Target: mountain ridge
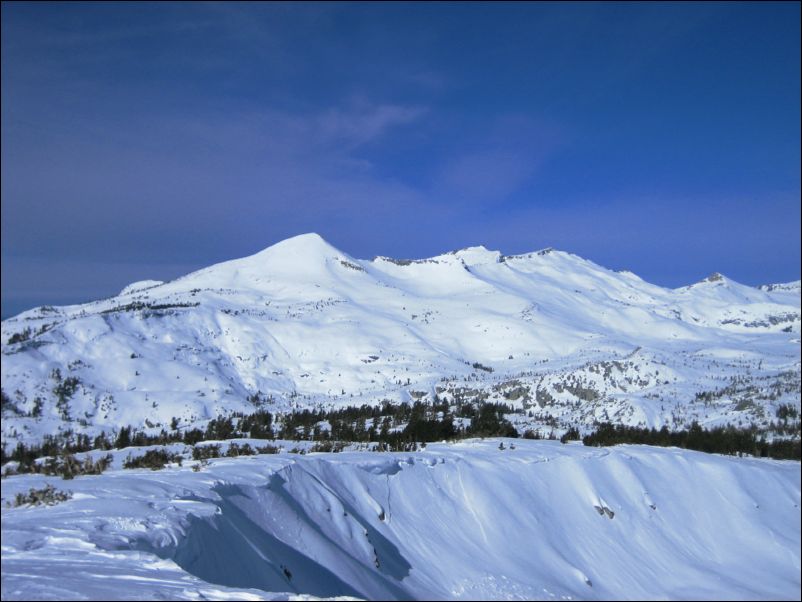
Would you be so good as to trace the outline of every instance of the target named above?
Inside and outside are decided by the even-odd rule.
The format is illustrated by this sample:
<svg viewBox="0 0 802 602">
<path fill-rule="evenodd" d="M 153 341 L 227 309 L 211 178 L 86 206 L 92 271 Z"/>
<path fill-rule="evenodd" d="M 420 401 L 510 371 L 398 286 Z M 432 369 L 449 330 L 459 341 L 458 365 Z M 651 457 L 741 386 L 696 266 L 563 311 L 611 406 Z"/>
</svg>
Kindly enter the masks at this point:
<svg viewBox="0 0 802 602">
<path fill-rule="evenodd" d="M 248 398 L 273 398 L 275 412 L 294 408 L 455 397 L 459 389 L 471 389 L 473 396 L 513 404 L 534 424 L 590 425 L 606 415 L 628 423 L 655 426 L 679 423 L 695 413 L 712 423 L 764 420 L 778 403 L 798 404 L 799 396 L 785 381 L 797 381 L 799 372 L 800 294 L 792 288 L 757 289 L 720 276 L 674 290 L 649 283 L 630 272 L 617 272 L 567 252 L 550 249 L 508 257 L 479 245 L 420 260 L 357 259 L 335 248 L 317 234 L 289 238 L 249 256 L 211 265 L 169 282 L 141 281 L 128 285 L 117 296 L 80 305 L 36 308 L 2 321 L 2 388 L 12 404 L 4 408 L 3 439 L 34 438 L 57 429 L 109 430 L 122 423 L 163 425 L 178 415 L 185 424 L 207 420 L 222 412 L 254 410 Z M 749 379 L 782 380 L 785 394 L 750 405 L 734 394 L 720 407 L 694 407 L 695 396 L 747 375 Z M 65 409 L 54 374 L 80 382 Z"/>
</svg>

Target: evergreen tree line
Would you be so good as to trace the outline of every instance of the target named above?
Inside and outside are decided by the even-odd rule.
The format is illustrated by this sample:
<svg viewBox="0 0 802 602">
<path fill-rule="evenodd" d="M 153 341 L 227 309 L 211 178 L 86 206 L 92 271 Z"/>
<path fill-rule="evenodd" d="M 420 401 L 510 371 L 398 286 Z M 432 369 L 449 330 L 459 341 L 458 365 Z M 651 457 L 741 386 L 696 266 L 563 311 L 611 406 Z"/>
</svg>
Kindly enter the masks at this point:
<svg viewBox="0 0 802 602">
<path fill-rule="evenodd" d="M 180 428 L 179 418 L 173 418 L 169 428 L 153 435 L 126 425 L 110 437 L 105 432 L 93 438 L 70 430 L 58 435 L 45 435 L 40 444 L 26 445 L 21 442 L 8 454 L 4 446 L 0 451 L 0 465 L 12 460 L 19 462 L 18 472 L 40 472 L 53 469 L 54 474 L 87 474 L 96 468 L 75 469 L 75 461 L 63 459 L 80 452 L 181 443 L 191 446 L 201 442 L 244 438 L 274 440 L 315 441 L 315 451 L 338 451 L 341 442 L 373 444 L 372 448 L 378 451 L 409 451 L 417 448 L 418 443 L 474 437 L 518 437 L 517 429 L 503 416 L 514 412 L 513 408 L 499 403 L 460 401 L 450 403 L 436 396 L 434 401 L 394 404 L 387 401 L 378 406 L 360 405 L 331 410 L 304 409 L 277 416 L 263 409 L 247 414 L 235 413 L 213 419 L 203 428 Z M 610 445 L 632 443 L 678 447 L 723 454 L 749 454 L 759 457 L 800 459 L 800 438 L 768 441 L 753 429 L 744 430 L 731 427 L 719 427 L 707 430 L 695 423 L 686 431 L 670 431 L 666 425 L 659 430 L 602 423 L 595 432 L 583 438 L 585 445 Z M 42 457 L 63 458 L 47 468 L 36 468 L 35 460 Z M 579 430 L 573 427 L 561 437 L 561 441 L 580 438 Z M 783 408 L 781 419 L 796 418 L 794 407 Z M 526 431 L 523 438 L 541 438 L 539 433 Z M 797 422 L 788 424 L 798 435 L 799 427 Z M 463 426 L 460 419 L 470 419 L 469 426 Z M 241 455 L 248 455 L 252 450 L 246 446 Z M 258 448 L 258 453 L 271 453 Z M 556 438 L 553 432 L 547 438 Z"/>
<path fill-rule="evenodd" d="M 434 403 L 392 404 L 386 402 L 379 406 L 354 406 L 333 410 L 297 410 L 280 417 L 280 424 L 276 424 L 272 414 L 262 408 L 250 414 L 235 413 L 210 420 L 205 429 L 195 428 L 179 429 L 179 419 L 173 417 L 170 428 L 153 435 L 130 426 L 123 427 L 111 438 L 104 432 L 93 438 L 70 430 L 57 435 L 45 435 L 39 444 L 26 445 L 20 441 L 9 454 L 4 446 L 0 451 L 0 465 L 12 460 L 20 463 L 19 473 L 32 468 L 37 458 L 62 456 L 94 450 L 106 450 L 182 443 L 192 446 L 199 442 L 244 438 L 272 440 L 276 438 L 299 441 L 332 442 L 337 441 L 382 443 L 381 449 L 388 451 L 409 451 L 415 443 L 475 437 L 518 437 L 516 429 L 503 415 L 514 411 L 508 405 L 483 402 L 479 404 L 459 403 L 450 406 L 447 402 L 436 399 Z M 455 426 L 455 418 L 469 418 L 472 422 L 467 428 Z M 321 428 L 320 423 L 329 423 L 329 429 Z"/>
<path fill-rule="evenodd" d="M 660 429 L 629 426 L 606 423 L 600 425 L 595 432 L 583 437 L 583 444 L 589 446 L 609 446 L 628 443 L 682 448 L 705 452 L 732 455 L 751 455 L 757 457 L 798 460 L 802 459 L 800 443 L 800 439 L 776 439 L 770 442 L 752 430 L 737 429 L 730 426 L 707 429 L 701 427 L 697 422 L 693 422 L 689 429 L 671 432 L 666 425 Z"/>
<path fill-rule="evenodd" d="M 300 410 L 284 416 L 278 434 L 281 439 L 324 441 L 374 442 L 381 443 L 393 450 L 407 449 L 411 443 L 491 436 L 518 437 L 517 429 L 503 416 L 515 410 L 504 404 L 482 402 L 478 404 L 460 403 L 451 405 L 437 397 L 433 403 L 416 402 L 393 405 L 386 402 L 380 406 L 360 406 L 328 411 L 318 410 Z M 470 425 L 466 427 L 454 424 L 458 418 L 470 419 Z M 328 422 L 329 429 L 321 429 L 320 422 Z M 372 423 L 367 426 L 368 419 Z"/>
</svg>

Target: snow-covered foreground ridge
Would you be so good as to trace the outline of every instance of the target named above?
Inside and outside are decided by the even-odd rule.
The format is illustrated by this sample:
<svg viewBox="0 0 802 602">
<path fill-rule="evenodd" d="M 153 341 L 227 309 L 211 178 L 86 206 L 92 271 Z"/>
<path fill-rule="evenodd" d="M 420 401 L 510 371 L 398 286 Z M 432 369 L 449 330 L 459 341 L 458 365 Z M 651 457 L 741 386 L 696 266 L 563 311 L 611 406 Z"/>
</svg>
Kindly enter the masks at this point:
<svg viewBox="0 0 802 602">
<path fill-rule="evenodd" d="M 554 442 L 517 441 L 515 449 L 498 450 L 498 440 L 469 440 L 456 444 L 431 444 L 426 451 L 413 453 L 288 454 L 215 460 L 200 472 L 174 467 L 159 472 L 120 470 L 68 482 L 29 475 L 4 479 L 3 500 L 46 481 L 73 492 L 73 499 L 54 506 L 2 508 L 2 599 L 110 599 L 285 598 L 290 592 L 323 597 L 344 596 L 373 599 L 800 599 L 800 465 L 796 462 L 733 458 L 672 449 L 626 446 L 601 449 Z"/>
<path fill-rule="evenodd" d="M 255 398 L 277 411 L 320 404 L 327 407 L 419 399 L 480 397 L 512 404 L 543 424 L 590 424 L 598 420 L 680 427 L 695 419 L 704 423 L 763 424 L 774 417 L 778 404 L 799 405 L 800 343 L 800 282 L 751 288 L 715 274 L 691 286 L 670 290 L 647 283 L 630 272 L 615 272 L 572 254 L 550 249 L 511 257 L 478 246 L 423 260 L 354 259 L 311 233 L 286 240 L 252 256 L 215 265 L 167 283 L 145 281 L 127 286 L 119 296 L 82 305 L 37 308 L 2 322 L 2 388 L 9 401 L 3 405 L 3 441 L 32 440 L 61 429 L 93 433 L 125 426 L 163 428 L 175 417 L 184 425 L 233 411 L 253 411 Z"/>
</svg>

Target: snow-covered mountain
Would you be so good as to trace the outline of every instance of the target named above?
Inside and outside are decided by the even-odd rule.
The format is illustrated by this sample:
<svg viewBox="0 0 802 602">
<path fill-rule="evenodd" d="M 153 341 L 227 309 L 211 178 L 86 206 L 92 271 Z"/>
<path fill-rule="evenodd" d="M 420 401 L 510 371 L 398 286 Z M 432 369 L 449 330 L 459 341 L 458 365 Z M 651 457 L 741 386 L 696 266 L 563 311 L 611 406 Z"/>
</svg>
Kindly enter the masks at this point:
<svg viewBox="0 0 802 602">
<path fill-rule="evenodd" d="M 127 424 L 158 429 L 177 417 L 185 424 L 207 420 L 222 412 L 253 410 L 255 401 L 274 411 L 314 405 L 332 406 L 464 396 L 503 401 L 522 410 L 516 424 L 586 424 L 605 419 L 637 424 L 678 426 L 694 418 L 706 423 L 764 423 L 774 417 L 774 405 L 800 402 L 800 282 L 753 288 L 716 274 L 689 286 L 671 290 L 647 283 L 631 272 L 615 272 L 572 254 L 551 249 L 511 257 L 477 246 L 422 260 L 354 259 L 313 233 L 288 239 L 249 257 L 213 265 L 170 282 L 146 281 L 130 284 L 116 297 L 80 305 L 36 308 L 2 322 L 3 441 L 32 440 L 64 428 L 95 433 Z"/>
<path fill-rule="evenodd" d="M 802 281 L 798 280 L 792 282 L 763 285 L 759 286 L 760 290 L 771 292 L 790 292 L 800 294 L 800 290 L 802 290 Z"/>
</svg>

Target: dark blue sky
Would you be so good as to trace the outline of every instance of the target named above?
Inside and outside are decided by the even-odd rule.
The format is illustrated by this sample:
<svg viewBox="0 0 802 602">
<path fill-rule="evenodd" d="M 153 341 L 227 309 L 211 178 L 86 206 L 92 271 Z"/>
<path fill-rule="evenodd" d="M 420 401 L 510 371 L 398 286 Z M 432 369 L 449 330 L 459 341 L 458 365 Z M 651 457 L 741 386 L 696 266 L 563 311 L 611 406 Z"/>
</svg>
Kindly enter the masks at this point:
<svg viewBox="0 0 802 602">
<path fill-rule="evenodd" d="M 800 278 L 800 3 L 465 4 L 7 3 L 2 4 L 2 309 L 4 317 L 34 305 L 82 301 L 114 294 L 128 282 L 145 278 L 168 279 L 208 264 L 250 254 L 291 235 L 315 230 L 340 249 L 361 258 L 382 254 L 418 258 L 477 243 L 512 254 L 553 246 L 667 286 L 683 286 L 717 270 L 748 285 Z"/>
</svg>

